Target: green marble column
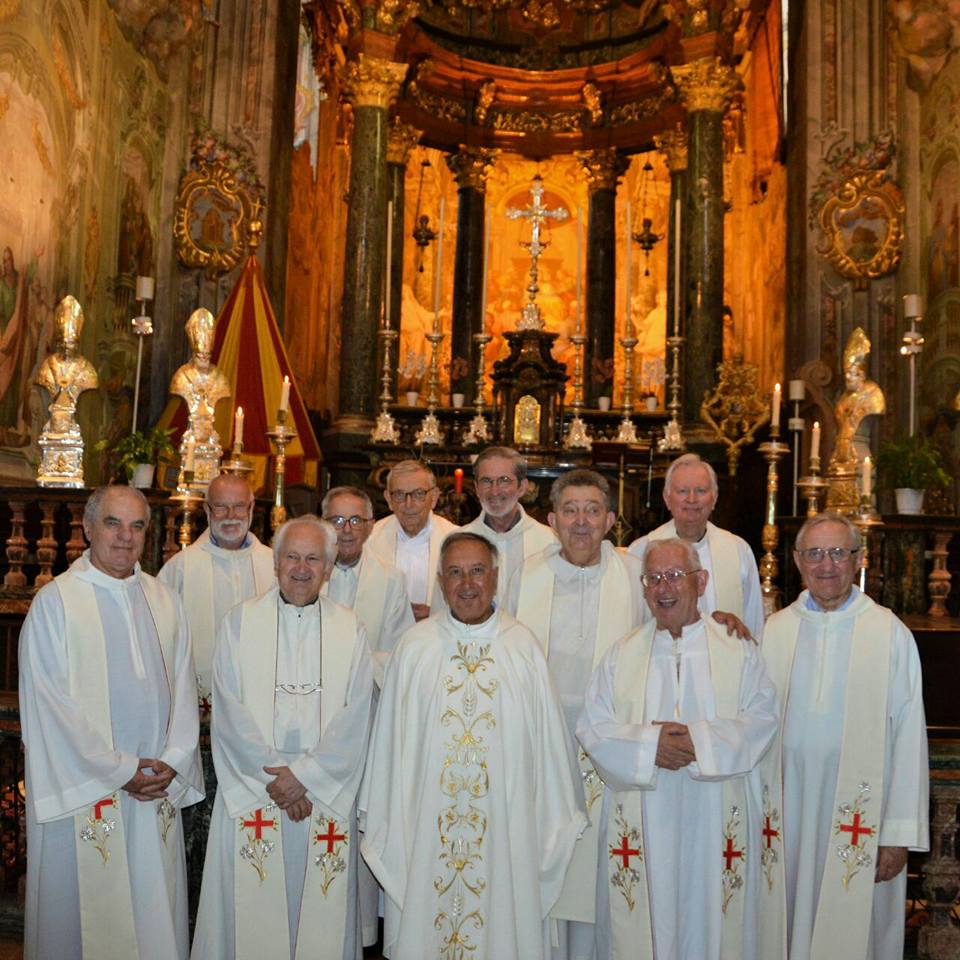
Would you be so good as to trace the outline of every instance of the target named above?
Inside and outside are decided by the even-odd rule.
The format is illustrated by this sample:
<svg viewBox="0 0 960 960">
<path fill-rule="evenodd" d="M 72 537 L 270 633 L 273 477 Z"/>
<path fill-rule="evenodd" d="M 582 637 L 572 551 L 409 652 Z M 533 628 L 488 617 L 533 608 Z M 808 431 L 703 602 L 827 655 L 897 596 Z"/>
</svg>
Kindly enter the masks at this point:
<svg viewBox="0 0 960 960">
<path fill-rule="evenodd" d="M 495 156 L 495 151 L 462 147 L 457 153 L 446 157 L 446 161 L 458 184 L 457 238 L 454 259 L 451 353 L 452 359 L 462 358 L 468 368 L 451 377 L 450 393 L 464 393 L 468 403 L 474 399 L 476 364 L 473 335 L 482 332 L 485 319 L 482 315 L 484 258 L 486 176 Z"/>
<path fill-rule="evenodd" d="M 347 67 L 344 91 L 354 110 L 354 124 L 351 145 L 351 168 L 344 266 L 344 287 L 341 315 L 341 347 L 338 427 L 347 432 L 362 432 L 369 428 L 375 414 L 379 383 L 377 330 L 381 314 L 386 228 L 386 215 L 389 180 L 387 168 L 388 107 L 398 90 L 407 65 L 361 55 Z"/>
<path fill-rule="evenodd" d="M 739 84 L 737 73 L 718 58 L 705 58 L 671 70 L 688 110 L 688 158 L 682 232 L 686 247 L 685 319 L 683 418 L 686 423 L 698 423 L 703 396 L 716 386 L 716 368 L 722 359 L 724 254 L 723 145 L 722 115 Z"/>
<path fill-rule="evenodd" d="M 588 205 L 586 251 L 586 311 L 588 340 L 585 353 L 584 384 L 585 403 L 595 407 L 602 385 L 594 383 L 592 375 L 593 359 L 604 361 L 615 357 L 616 234 L 615 221 L 617 182 L 627 168 L 629 162 L 613 148 L 581 152 L 577 154 L 588 184 Z"/>
</svg>

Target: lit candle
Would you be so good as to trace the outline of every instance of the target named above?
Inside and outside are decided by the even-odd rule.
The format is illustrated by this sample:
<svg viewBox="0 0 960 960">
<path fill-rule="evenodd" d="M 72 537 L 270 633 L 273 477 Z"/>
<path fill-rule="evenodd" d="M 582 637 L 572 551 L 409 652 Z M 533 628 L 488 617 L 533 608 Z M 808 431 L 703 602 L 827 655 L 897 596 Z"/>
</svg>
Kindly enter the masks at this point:
<svg viewBox="0 0 960 960">
<path fill-rule="evenodd" d="M 632 250 L 631 205 L 629 199 L 626 204 L 626 272 L 625 295 L 625 329 L 627 338 L 632 335 L 631 305 L 632 265 Z"/>
<path fill-rule="evenodd" d="M 155 286 L 154 278 L 146 276 L 138 276 L 136 282 L 136 299 L 142 301 L 150 301 L 154 300 Z"/>
<path fill-rule="evenodd" d="M 774 385 L 772 398 L 771 413 L 771 428 L 778 428 L 780 424 L 781 402 L 781 385 L 779 382 Z"/>
<path fill-rule="evenodd" d="M 810 456 L 811 460 L 819 459 L 821 431 L 820 423 L 815 420 L 812 431 Z"/>
<path fill-rule="evenodd" d="M 862 496 L 865 498 L 870 498 L 872 493 L 872 461 L 869 455 L 864 458 L 862 469 Z"/>
<path fill-rule="evenodd" d="M 674 337 L 680 337 L 680 300 L 681 278 L 681 201 L 678 196 L 675 202 L 674 235 L 674 301 L 673 305 Z"/>
<path fill-rule="evenodd" d="M 441 327 L 439 313 L 440 307 L 441 278 L 444 229 L 445 198 L 441 196 L 439 203 L 439 220 L 434 285 L 434 333 L 441 333 Z"/>
<path fill-rule="evenodd" d="M 387 201 L 387 222 L 385 266 L 384 318 L 384 328 L 390 328 L 391 290 L 392 246 L 393 212 L 393 201 Z"/>
<path fill-rule="evenodd" d="M 580 336 L 582 332 L 582 210 L 579 205 L 577 208 L 577 233 L 576 256 L 576 335 Z"/>
<path fill-rule="evenodd" d="M 914 318 L 922 315 L 922 303 L 920 295 L 914 294 L 910 294 L 903 297 L 904 309 L 904 318 Z"/>
<path fill-rule="evenodd" d="M 284 412 L 288 411 L 290 391 L 290 383 L 289 376 L 284 376 L 284 378 L 281 389 L 281 393 L 279 407 L 279 412 Z"/>
<path fill-rule="evenodd" d="M 244 418 L 243 408 L 238 406 L 235 412 L 234 431 L 234 444 L 238 444 L 242 442 L 243 438 Z"/>
<path fill-rule="evenodd" d="M 462 492 L 462 488 L 464 472 L 463 469 L 459 467 L 454 470 L 455 492 L 459 496 Z"/>
<path fill-rule="evenodd" d="M 184 472 L 194 472 L 195 456 L 195 441 L 192 436 L 188 441 L 186 447 L 183 466 Z"/>
<path fill-rule="evenodd" d="M 481 295 L 481 332 L 485 332 L 486 324 L 487 292 L 488 273 L 490 254 L 490 242 L 491 214 L 489 209 L 485 209 L 483 260 Z"/>
</svg>

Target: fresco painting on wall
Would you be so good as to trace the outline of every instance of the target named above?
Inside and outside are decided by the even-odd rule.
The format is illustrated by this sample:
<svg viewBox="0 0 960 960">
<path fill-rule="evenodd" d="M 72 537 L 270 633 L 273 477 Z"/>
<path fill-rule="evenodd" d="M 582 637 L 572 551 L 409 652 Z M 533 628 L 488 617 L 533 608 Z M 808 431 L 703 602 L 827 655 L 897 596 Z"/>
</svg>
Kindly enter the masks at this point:
<svg viewBox="0 0 960 960">
<path fill-rule="evenodd" d="M 930 305 L 943 291 L 960 285 L 960 209 L 957 204 L 960 193 L 960 164 L 954 155 L 941 162 L 935 173 L 930 190 L 930 207 L 932 218 L 928 234 L 926 255 L 927 301 Z"/>
</svg>

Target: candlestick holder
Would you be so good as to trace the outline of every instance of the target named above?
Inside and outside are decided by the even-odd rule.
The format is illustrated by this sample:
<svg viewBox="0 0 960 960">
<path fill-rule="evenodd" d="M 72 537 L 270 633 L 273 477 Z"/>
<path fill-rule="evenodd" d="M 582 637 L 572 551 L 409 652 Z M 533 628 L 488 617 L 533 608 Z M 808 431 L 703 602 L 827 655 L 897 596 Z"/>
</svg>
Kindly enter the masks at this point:
<svg viewBox="0 0 960 960">
<path fill-rule="evenodd" d="M 242 455 L 244 446 L 243 441 L 235 441 L 232 448 L 230 459 L 221 461 L 220 468 L 221 475 L 232 475 L 241 477 L 249 482 L 251 474 L 253 473 L 253 466 L 249 460 L 243 459 Z"/>
<path fill-rule="evenodd" d="M 565 449 L 582 449 L 591 450 L 593 441 L 589 434 L 586 423 L 582 419 L 581 415 L 584 405 L 584 398 L 583 394 L 584 384 L 583 374 L 584 366 L 583 359 L 585 346 L 587 339 L 580 330 L 578 322 L 577 332 L 570 338 L 575 348 L 574 370 L 573 377 L 574 398 L 571 405 L 574 415 L 567 427 L 564 445 Z"/>
<path fill-rule="evenodd" d="M 392 400 L 391 383 L 391 360 L 392 346 L 399 336 L 398 332 L 383 323 L 378 332 L 378 337 L 383 345 L 381 408 L 374 427 L 370 435 L 371 441 L 375 443 L 387 443 L 397 445 L 400 441 L 400 435 L 395 421 L 388 409 L 389 405 Z"/>
<path fill-rule="evenodd" d="M 476 377 L 475 415 L 471 420 L 468 428 L 464 433 L 462 442 L 466 445 L 476 445 L 490 441 L 489 426 L 484 416 L 485 356 L 485 348 L 492 338 L 489 334 L 483 332 L 472 335 L 474 342 L 477 346 L 478 362 Z"/>
<path fill-rule="evenodd" d="M 792 515 L 796 517 L 798 510 L 798 489 L 801 437 L 805 427 L 805 421 L 800 415 L 800 400 L 792 400 L 794 411 L 788 422 L 788 429 L 793 435 L 793 443 L 792 510 Z"/>
<path fill-rule="evenodd" d="M 779 572 L 776 551 L 779 540 L 779 533 L 776 521 L 776 503 L 779 484 L 778 475 L 778 463 L 790 450 L 788 445 L 779 440 L 780 429 L 778 425 L 771 426 L 769 440 L 759 446 L 758 450 L 768 463 L 766 487 L 766 506 L 765 519 L 761 539 L 762 545 L 766 551 L 759 564 L 763 608 L 766 618 L 780 608 L 781 590 L 774 582 Z"/>
<path fill-rule="evenodd" d="M 137 423 L 144 337 L 152 335 L 153 327 L 151 319 L 146 313 L 146 299 L 137 298 L 139 315 L 130 320 L 138 343 L 133 405 L 131 425 L 132 432 L 137 431 Z"/>
<path fill-rule="evenodd" d="M 686 444 L 683 438 L 680 423 L 680 416 L 682 408 L 680 397 L 681 391 L 680 352 L 685 340 L 682 336 L 676 334 L 666 340 L 671 356 L 670 382 L 669 386 L 670 398 L 667 408 L 671 415 L 670 421 L 666 425 L 664 429 L 664 436 L 658 441 L 658 450 L 662 452 L 685 450 Z"/>
<path fill-rule="evenodd" d="M 182 513 L 181 522 L 179 526 L 178 541 L 181 550 L 193 543 L 193 534 L 194 528 L 193 517 L 203 500 L 203 495 L 195 489 L 195 470 L 186 470 L 181 467 L 176 492 L 170 496 L 169 501 L 179 503 Z"/>
<path fill-rule="evenodd" d="M 820 457 L 811 456 L 809 466 L 810 473 L 798 481 L 797 485 L 803 492 L 802 496 L 807 502 L 806 518 L 816 517 L 819 511 L 819 498 L 829 485 L 820 475 Z"/>
<path fill-rule="evenodd" d="M 623 418 L 619 427 L 616 442 L 627 443 L 637 443 L 637 438 L 635 426 L 631 419 L 633 411 L 633 396 L 634 384 L 633 353 L 637 343 L 632 323 L 628 321 L 626 336 L 620 338 L 620 343 L 624 350 L 624 376 L 622 412 Z"/>
<path fill-rule="evenodd" d="M 271 430 L 267 431 L 267 435 L 276 447 L 274 475 L 274 502 L 271 509 L 270 518 L 271 529 L 275 531 L 286 519 L 286 510 L 284 504 L 285 466 L 286 459 L 285 448 L 297 437 L 297 433 L 287 425 L 287 410 L 278 410 L 276 424 Z"/>
<path fill-rule="evenodd" d="M 859 589 L 866 594 L 869 577 L 870 559 L 871 533 L 879 527 L 883 526 L 883 522 L 873 505 L 871 497 L 861 495 L 858 513 L 851 518 L 854 524 L 859 528 L 861 535 L 861 544 L 859 568 L 857 577 Z"/>
<path fill-rule="evenodd" d="M 422 420 L 420 429 L 415 436 L 415 442 L 419 445 L 440 445 L 444 442 L 440 431 L 439 422 L 435 414 L 436 407 L 439 401 L 439 348 L 446 335 L 435 327 L 434 332 L 426 334 L 426 338 L 431 344 L 430 372 L 428 383 L 428 411 Z"/>
</svg>

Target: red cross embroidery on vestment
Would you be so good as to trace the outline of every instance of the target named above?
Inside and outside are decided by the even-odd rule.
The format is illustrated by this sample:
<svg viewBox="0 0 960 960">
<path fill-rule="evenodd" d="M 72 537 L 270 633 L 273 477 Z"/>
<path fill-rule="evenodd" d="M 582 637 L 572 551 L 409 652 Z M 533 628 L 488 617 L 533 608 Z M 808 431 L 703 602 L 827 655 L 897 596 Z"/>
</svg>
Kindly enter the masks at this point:
<svg viewBox="0 0 960 960">
<path fill-rule="evenodd" d="M 627 835 L 621 835 L 620 840 L 621 844 L 620 848 L 611 850 L 611 855 L 620 857 L 622 860 L 622 869 L 629 869 L 630 864 L 629 861 L 632 856 L 640 856 L 641 850 L 634 848 L 630 848 Z"/>
<path fill-rule="evenodd" d="M 732 837 L 728 837 L 726 843 L 726 848 L 722 854 L 726 861 L 725 870 L 731 870 L 733 865 L 732 862 L 734 859 L 743 857 L 743 852 L 740 850 L 735 850 Z"/>
<path fill-rule="evenodd" d="M 253 820 L 243 820 L 243 827 L 253 827 L 255 830 L 256 839 L 262 839 L 262 830 L 265 828 L 271 828 L 275 829 L 277 822 L 273 819 L 263 819 L 262 810 L 258 808 L 255 812 Z"/>
<path fill-rule="evenodd" d="M 858 812 L 854 812 L 851 824 L 841 824 L 839 828 L 840 832 L 847 832 L 851 834 L 851 845 L 858 846 L 859 834 L 869 835 L 873 835 L 873 829 L 861 825 L 861 814 Z"/>
<path fill-rule="evenodd" d="M 319 843 L 326 841 L 327 845 L 327 853 L 333 852 L 333 848 L 335 843 L 346 839 L 346 835 L 335 833 L 335 821 L 331 819 L 328 822 L 327 831 L 324 835 L 319 833 L 315 835 L 315 841 Z"/>
<path fill-rule="evenodd" d="M 106 806 L 114 806 L 113 798 L 109 797 L 99 801 L 94 804 L 94 820 L 103 820 L 102 812 L 102 808 Z"/>
</svg>

